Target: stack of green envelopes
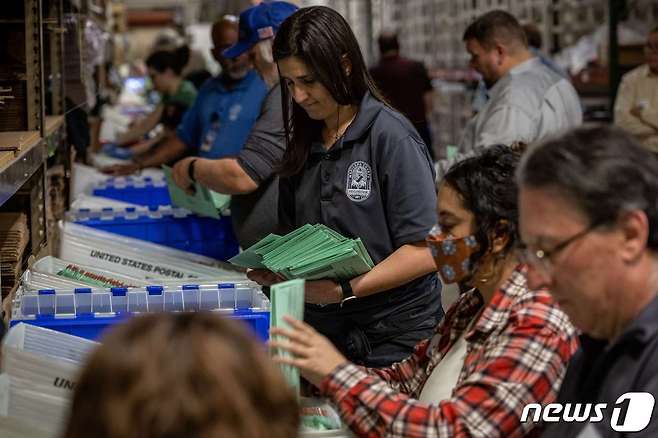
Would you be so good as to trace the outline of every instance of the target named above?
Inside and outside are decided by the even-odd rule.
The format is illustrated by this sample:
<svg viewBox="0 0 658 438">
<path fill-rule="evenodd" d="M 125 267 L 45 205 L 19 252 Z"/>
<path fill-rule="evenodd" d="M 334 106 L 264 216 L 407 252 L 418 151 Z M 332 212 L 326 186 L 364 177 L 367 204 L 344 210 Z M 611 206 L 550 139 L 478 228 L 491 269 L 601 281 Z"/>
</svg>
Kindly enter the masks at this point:
<svg viewBox="0 0 658 438">
<path fill-rule="evenodd" d="M 172 204 L 175 206 L 185 208 L 202 216 L 207 216 L 219 219 L 221 214 L 225 212 L 229 207 L 231 198 L 230 195 L 221 194 L 213 191 L 201 185 L 197 182 L 194 183 L 194 194 L 190 195 L 181 188 L 175 184 L 172 174 L 172 168 L 164 165 L 162 167 L 165 175 Z"/>
<path fill-rule="evenodd" d="M 271 234 L 228 261 L 241 267 L 259 269 L 267 269 L 288 279 L 301 278 L 309 280 L 322 279 L 349 280 L 372 269 L 374 264 L 361 240 L 357 239 L 348 239 L 335 231 L 321 224 L 312 225 L 307 224 L 284 236 Z"/>
</svg>

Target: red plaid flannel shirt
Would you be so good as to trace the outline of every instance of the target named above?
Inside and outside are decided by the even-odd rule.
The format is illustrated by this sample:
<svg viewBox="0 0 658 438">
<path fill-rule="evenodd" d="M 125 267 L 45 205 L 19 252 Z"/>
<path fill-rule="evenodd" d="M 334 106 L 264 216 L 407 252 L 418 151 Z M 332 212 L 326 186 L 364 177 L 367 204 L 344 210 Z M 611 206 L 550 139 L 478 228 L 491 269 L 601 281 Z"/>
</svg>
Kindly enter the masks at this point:
<svg viewBox="0 0 658 438">
<path fill-rule="evenodd" d="M 465 336 L 467 353 L 458 381 L 451 398 L 429 405 L 417 400 L 424 385 L 434 368 L 454 344 L 483 305 L 481 295 L 476 290 L 462 294 L 438 326 L 433 337 L 418 344 L 411 358 L 385 369 L 368 369 L 351 364 L 340 365 L 322 382 L 321 389 L 324 395 L 332 399 L 344 420 L 357 435 L 363 437 L 457 437 L 461 436 L 494 437 L 518 437 L 528 435 L 534 426 L 532 422 L 520 423 L 523 407 L 529 403 L 547 404 L 555 400 L 569 360 L 578 346 L 576 334 L 566 315 L 557 307 L 547 292 L 529 290 L 525 278 L 525 266 L 519 265 L 505 284 L 497 292 L 477 322 Z"/>
</svg>

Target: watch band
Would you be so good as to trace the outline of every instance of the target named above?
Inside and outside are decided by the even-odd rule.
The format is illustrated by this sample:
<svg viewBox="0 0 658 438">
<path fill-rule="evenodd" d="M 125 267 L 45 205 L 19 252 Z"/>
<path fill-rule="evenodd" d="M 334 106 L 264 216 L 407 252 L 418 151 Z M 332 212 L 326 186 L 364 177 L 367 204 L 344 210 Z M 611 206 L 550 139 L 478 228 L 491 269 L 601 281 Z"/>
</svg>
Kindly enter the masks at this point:
<svg viewBox="0 0 658 438">
<path fill-rule="evenodd" d="M 356 299 L 356 296 L 355 296 L 349 280 L 345 280 L 347 281 L 342 281 L 339 283 L 341 287 L 342 293 L 342 299 L 340 302 L 340 306 L 341 308 L 344 304 L 344 303 L 351 300 Z"/>
<path fill-rule="evenodd" d="M 196 158 L 191 160 L 188 166 L 188 175 L 189 179 L 193 182 L 196 182 L 194 175 L 194 165 L 197 159 Z"/>
</svg>

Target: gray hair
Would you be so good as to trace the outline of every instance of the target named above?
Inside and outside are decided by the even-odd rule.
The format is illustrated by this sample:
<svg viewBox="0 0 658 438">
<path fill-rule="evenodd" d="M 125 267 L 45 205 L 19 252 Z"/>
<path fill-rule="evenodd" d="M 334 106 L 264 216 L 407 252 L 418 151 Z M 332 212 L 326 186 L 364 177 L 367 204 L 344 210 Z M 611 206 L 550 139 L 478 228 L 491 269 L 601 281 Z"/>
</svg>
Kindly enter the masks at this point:
<svg viewBox="0 0 658 438">
<path fill-rule="evenodd" d="M 532 147 L 522 160 L 517 171 L 518 186 L 540 189 L 553 189 L 573 202 L 578 209 L 593 223 L 604 225 L 613 223 L 625 211 L 641 209 L 646 214 L 649 224 L 648 247 L 658 251 L 658 157 L 641 146 L 628 134 L 616 127 L 604 125 L 592 125 L 576 129 Z"/>
</svg>

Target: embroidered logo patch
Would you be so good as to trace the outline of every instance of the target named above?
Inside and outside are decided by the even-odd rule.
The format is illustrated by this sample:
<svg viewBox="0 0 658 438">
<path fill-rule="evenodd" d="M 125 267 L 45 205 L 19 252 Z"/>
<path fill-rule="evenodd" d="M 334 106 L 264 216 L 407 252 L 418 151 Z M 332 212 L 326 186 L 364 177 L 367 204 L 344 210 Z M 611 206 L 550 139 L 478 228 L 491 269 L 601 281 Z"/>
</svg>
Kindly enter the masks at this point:
<svg viewBox="0 0 658 438">
<path fill-rule="evenodd" d="M 349 199 L 356 202 L 361 202 L 365 200 L 370 196 L 372 181 L 371 169 L 367 162 L 361 161 L 356 161 L 350 165 L 347 172 L 346 193 Z"/>
<path fill-rule="evenodd" d="M 240 104 L 234 104 L 229 110 L 229 117 L 228 117 L 230 121 L 236 121 L 239 115 L 242 110 L 242 105 Z"/>
</svg>

